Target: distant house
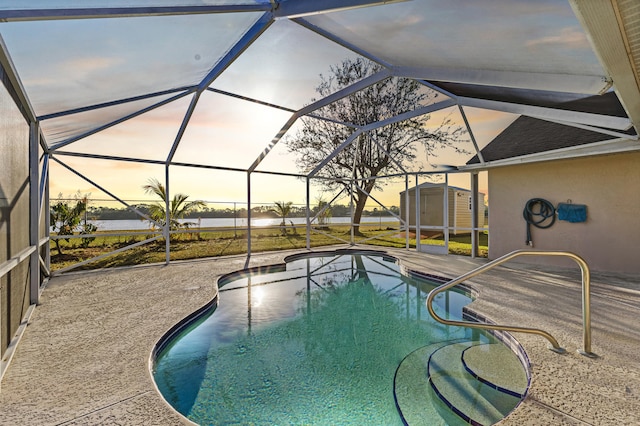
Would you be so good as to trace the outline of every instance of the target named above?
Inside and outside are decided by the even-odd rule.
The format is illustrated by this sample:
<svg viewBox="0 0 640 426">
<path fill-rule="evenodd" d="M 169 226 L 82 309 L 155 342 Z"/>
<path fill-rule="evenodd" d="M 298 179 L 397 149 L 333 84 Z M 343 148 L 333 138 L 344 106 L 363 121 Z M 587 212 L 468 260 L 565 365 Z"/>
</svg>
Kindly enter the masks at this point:
<svg viewBox="0 0 640 426">
<path fill-rule="evenodd" d="M 584 258 L 593 270 L 632 273 L 640 273 L 637 243 L 640 239 L 640 223 L 638 217 L 640 210 L 640 143 L 633 139 L 633 128 L 626 132 L 599 132 L 529 117 L 520 116 L 481 151 L 482 162 L 477 156 L 467 163 L 467 170 L 488 170 L 488 188 L 491 195 L 491 210 L 489 218 L 489 258 L 494 259 L 517 249 L 530 248 L 526 243 L 526 223 L 523 217 L 523 209 L 528 200 L 538 197 L 547 200 L 555 207 L 560 203 L 584 204 L 587 208 L 587 218 L 585 222 L 574 223 L 558 220 L 548 229 L 532 228 L 533 249 L 570 251 Z M 582 112 L 625 116 L 624 110 L 613 92 L 580 100 Z M 573 262 L 556 258 L 527 258 L 527 262 L 576 266 Z"/>
<path fill-rule="evenodd" d="M 449 228 L 451 235 L 470 234 L 472 225 L 472 192 L 466 189 L 452 186 L 447 186 L 448 212 L 448 224 L 444 222 L 445 184 L 424 183 L 419 186 L 419 203 L 420 208 L 419 225 L 423 235 L 430 236 L 442 235 L 445 227 Z M 416 229 L 416 187 L 408 188 L 409 196 L 409 229 Z M 484 213 L 485 209 L 483 193 L 478 193 L 478 222 L 481 227 L 484 222 Z M 407 213 L 406 204 L 406 190 L 400 193 L 400 216 L 404 221 Z"/>
</svg>

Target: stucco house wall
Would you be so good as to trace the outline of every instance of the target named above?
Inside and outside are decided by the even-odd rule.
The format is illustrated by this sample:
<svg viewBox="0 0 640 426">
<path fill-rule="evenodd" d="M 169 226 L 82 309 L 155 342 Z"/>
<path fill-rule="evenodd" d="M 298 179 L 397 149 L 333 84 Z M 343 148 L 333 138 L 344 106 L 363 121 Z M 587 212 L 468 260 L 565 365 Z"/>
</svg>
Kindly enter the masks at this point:
<svg viewBox="0 0 640 426">
<path fill-rule="evenodd" d="M 558 220 L 550 229 L 532 228 L 532 238 L 535 249 L 572 251 L 584 258 L 592 270 L 631 273 L 640 273 L 640 251 L 637 246 L 640 239 L 640 152 L 635 152 L 499 167 L 490 169 L 488 175 L 489 192 L 491 196 L 489 247 L 489 258 L 494 259 L 513 250 L 526 248 L 526 226 L 522 211 L 530 198 L 544 198 L 555 206 L 570 199 L 574 203 L 587 205 L 587 221 L 582 223 L 572 223 Z M 550 264 L 576 265 L 572 260 L 555 258 L 527 258 L 525 262 Z"/>
</svg>

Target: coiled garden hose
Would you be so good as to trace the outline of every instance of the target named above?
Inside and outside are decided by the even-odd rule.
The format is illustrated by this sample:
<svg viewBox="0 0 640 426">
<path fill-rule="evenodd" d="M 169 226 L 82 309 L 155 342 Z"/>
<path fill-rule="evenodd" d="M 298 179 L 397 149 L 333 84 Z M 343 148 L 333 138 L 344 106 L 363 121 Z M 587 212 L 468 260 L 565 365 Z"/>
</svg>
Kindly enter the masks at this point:
<svg viewBox="0 0 640 426">
<path fill-rule="evenodd" d="M 533 242 L 531 236 L 531 225 L 541 229 L 545 229 L 551 227 L 555 222 L 556 218 L 554 205 L 545 199 L 537 198 L 531 198 L 525 205 L 523 212 L 523 216 L 527 224 L 526 240 L 526 244 L 533 247 Z M 547 223 L 544 223 L 548 220 L 551 220 Z"/>
</svg>

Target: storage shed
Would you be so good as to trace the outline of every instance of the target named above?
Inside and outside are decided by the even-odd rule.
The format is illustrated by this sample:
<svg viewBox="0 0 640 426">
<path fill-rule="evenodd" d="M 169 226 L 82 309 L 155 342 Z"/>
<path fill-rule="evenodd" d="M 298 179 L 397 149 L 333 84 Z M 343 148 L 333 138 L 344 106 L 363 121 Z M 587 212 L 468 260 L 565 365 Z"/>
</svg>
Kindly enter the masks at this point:
<svg viewBox="0 0 640 426">
<path fill-rule="evenodd" d="M 472 229 L 472 192 L 468 189 L 442 184 L 425 183 L 418 186 L 419 190 L 419 203 L 420 209 L 419 225 L 422 235 L 433 236 L 444 234 L 444 228 L 448 226 L 451 235 L 470 234 Z M 409 196 L 409 207 L 408 211 L 409 223 L 409 228 L 415 230 L 416 224 L 416 187 L 408 188 Z M 485 194 L 478 192 L 478 221 L 480 225 L 484 224 L 485 212 Z M 404 221 L 407 215 L 406 200 L 406 190 L 400 193 L 400 209 L 401 217 Z M 448 207 L 448 224 L 444 220 L 445 190 L 447 191 Z"/>
</svg>

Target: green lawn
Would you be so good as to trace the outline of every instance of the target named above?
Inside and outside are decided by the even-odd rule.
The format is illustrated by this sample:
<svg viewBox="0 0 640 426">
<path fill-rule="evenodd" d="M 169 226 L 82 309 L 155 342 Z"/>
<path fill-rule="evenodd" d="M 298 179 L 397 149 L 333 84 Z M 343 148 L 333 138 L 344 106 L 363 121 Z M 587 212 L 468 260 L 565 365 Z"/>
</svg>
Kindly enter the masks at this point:
<svg viewBox="0 0 640 426">
<path fill-rule="evenodd" d="M 247 253 L 247 244 L 246 233 L 229 229 L 212 229 L 199 232 L 193 232 L 174 235 L 171 242 L 171 260 L 179 260 L 239 254 Z M 80 239 L 60 240 L 63 255 L 59 255 L 52 240 L 51 243 L 51 270 L 58 270 L 91 258 L 122 248 L 150 237 L 144 234 L 132 236 L 98 236 L 85 248 L 80 247 Z M 79 267 L 79 269 L 93 269 L 120 266 L 165 262 L 165 242 L 163 238 L 140 246 L 117 253 Z M 286 228 L 286 235 L 278 228 L 253 228 L 252 233 L 251 246 L 252 252 L 259 252 L 301 248 L 306 248 L 306 234 L 304 229 Z M 355 236 L 355 242 L 386 247 L 406 247 L 406 237 L 383 224 L 361 225 L 361 235 Z M 313 247 L 326 246 L 351 241 L 350 229 L 348 225 L 332 225 L 321 232 L 311 232 L 310 245 Z M 470 255 L 471 248 L 470 236 L 452 236 L 449 243 L 449 252 L 453 254 Z M 485 233 L 480 233 L 480 256 L 487 256 L 488 237 Z M 440 239 L 422 239 L 421 244 L 444 245 L 444 240 Z M 415 238 L 410 238 L 409 243 L 410 247 L 415 247 Z"/>
</svg>

